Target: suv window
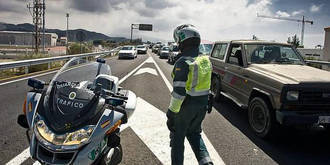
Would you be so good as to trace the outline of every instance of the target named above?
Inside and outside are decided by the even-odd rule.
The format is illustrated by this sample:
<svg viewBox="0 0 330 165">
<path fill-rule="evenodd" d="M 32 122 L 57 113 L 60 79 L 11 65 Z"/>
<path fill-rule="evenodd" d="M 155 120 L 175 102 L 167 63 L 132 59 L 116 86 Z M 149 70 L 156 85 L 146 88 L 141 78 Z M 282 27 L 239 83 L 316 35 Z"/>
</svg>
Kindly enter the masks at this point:
<svg viewBox="0 0 330 165">
<path fill-rule="evenodd" d="M 233 45 L 231 48 L 229 56 L 228 63 L 240 66 L 243 66 L 242 50 L 242 49 L 240 45 Z"/>
<path fill-rule="evenodd" d="M 267 44 L 248 44 L 244 46 L 246 52 L 247 58 L 247 60 L 249 64 L 274 64 L 272 63 L 281 64 L 303 64 L 302 59 L 299 54 L 296 53 L 292 47 L 283 45 Z"/>
<path fill-rule="evenodd" d="M 221 44 L 216 44 L 214 48 L 214 50 L 211 56 L 215 58 L 217 58 L 223 60 L 226 52 L 227 46 L 229 44 L 223 43 Z"/>
</svg>

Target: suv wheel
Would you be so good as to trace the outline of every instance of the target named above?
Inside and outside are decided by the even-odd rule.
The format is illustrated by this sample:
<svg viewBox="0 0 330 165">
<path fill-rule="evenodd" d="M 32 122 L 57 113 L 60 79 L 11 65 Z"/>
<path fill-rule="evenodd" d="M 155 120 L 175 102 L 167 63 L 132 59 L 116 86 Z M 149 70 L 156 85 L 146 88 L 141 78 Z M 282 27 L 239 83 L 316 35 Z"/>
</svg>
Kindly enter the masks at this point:
<svg viewBox="0 0 330 165">
<path fill-rule="evenodd" d="M 270 136 L 270 135 L 274 130 L 273 126 L 274 127 L 276 123 L 273 121 L 275 120 L 270 107 L 264 99 L 260 97 L 255 97 L 250 101 L 248 109 L 248 119 L 250 126 L 252 129 L 256 134 L 258 136 L 262 138 L 266 138 Z"/>
<path fill-rule="evenodd" d="M 215 101 L 220 101 L 221 95 L 220 79 L 218 77 L 214 76 L 212 76 L 211 83 L 211 91 L 214 96 Z"/>
</svg>

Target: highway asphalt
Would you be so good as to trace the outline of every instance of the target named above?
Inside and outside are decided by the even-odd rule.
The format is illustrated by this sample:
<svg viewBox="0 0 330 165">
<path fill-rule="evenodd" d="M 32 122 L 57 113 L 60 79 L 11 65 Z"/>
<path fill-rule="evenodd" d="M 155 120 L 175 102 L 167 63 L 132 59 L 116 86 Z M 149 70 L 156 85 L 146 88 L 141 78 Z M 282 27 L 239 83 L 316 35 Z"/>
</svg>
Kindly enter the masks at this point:
<svg viewBox="0 0 330 165">
<path fill-rule="evenodd" d="M 246 111 L 238 107 L 232 102 L 226 99 L 220 103 L 216 103 L 211 114 L 207 114 L 203 124 L 203 129 L 205 134 L 218 154 L 226 164 L 241 165 L 248 165 L 283 164 L 287 165 L 316 164 L 330 164 L 330 135 L 321 131 L 314 131 L 289 128 L 282 130 L 279 136 L 273 137 L 269 140 L 263 140 L 255 136 L 249 128 L 248 124 Z M 122 88 L 134 91 L 138 97 L 149 103 L 162 112 L 166 112 L 170 99 L 170 92 L 161 74 L 154 63 L 145 62 L 150 56 L 155 61 L 167 80 L 172 84 L 171 73 L 173 66 L 167 63 L 167 59 L 161 59 L 156 55 L 148 51 L 148 55 L 138 55 L 138 58 L 133 60 L 119 60 L 116 58 L 107 59 L 107 62 L 111 67 L 113 75 L 118 76 L 120 80 L 140 65 L 139 69 L 121 83 Z M 19 127 L 16 123 L 16 119 L 18 114 L 22 113 L 22 106 L 26 92 L 30 89 L 27 86 L 27 80 L 23 80 L 3 85 L 0 85 L 0 108 L 1 112 L 0 119 L 0 164 L 5 164 L 14 158 L 27 148 L 28 144 L 25 135 L 24 129 Z M 149 142 L 143 141 L 146 139 L 139 136 L 134 128 L 129 127 L 121 132 L 124 155 L 122 165 L 143 165 L 148 164 L 152 165 L 162 164 L 161 159 L 150 148 Z M 54 74 L 49 74 L 36 78 L 49 81 Z M 22 164 L 32 164 L 34 161 L 27 159 Z M 156 71 L 156 74 L 151 74 L 152 71 Z M 217 165 L 221 162 L 213 162 Z M 159 138 L 154 135 L 154 139 Z M 144 121 L 147 123 L 151 121 Z"/>
</svg>

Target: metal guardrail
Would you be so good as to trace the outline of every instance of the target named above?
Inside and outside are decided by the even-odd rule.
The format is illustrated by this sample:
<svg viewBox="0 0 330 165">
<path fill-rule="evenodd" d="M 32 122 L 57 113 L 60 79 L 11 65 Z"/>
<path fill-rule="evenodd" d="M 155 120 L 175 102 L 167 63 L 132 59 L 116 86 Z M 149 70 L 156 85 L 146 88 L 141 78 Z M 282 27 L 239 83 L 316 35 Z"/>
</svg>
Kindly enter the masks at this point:
<svg viewBox="0 0 330 165">
<path fill-rule="evenodd" d="M 99 56 L 106 55 L 112 53 L 116 51 L 114 48 L 113 50 L 101 52 L 93 53 L 80 54 L 72 55 L 61 56 L 45 58 L 35 59 L 18 61 L 12 62 L 8 62 L 0 63 L 0 71 L 3 70 L 16 68 L 21 67 L 25 67 L 25 72 L 26 74 L 30 71 L 28 71 L 28 67 L 33 65 L 44 64 L 48 63 L 48 69 L 50 68 L 50 64 L 51 62 L 68 60 L 75 57 L 84 57 Z"/>
<path fill-rule="evenodd" d="M 305 60 L 306 63 L 315 64 L 328 65 L 330 66 L 330 62 L 326 61 L 322 61 L 312 60 Z"/>
</svg>

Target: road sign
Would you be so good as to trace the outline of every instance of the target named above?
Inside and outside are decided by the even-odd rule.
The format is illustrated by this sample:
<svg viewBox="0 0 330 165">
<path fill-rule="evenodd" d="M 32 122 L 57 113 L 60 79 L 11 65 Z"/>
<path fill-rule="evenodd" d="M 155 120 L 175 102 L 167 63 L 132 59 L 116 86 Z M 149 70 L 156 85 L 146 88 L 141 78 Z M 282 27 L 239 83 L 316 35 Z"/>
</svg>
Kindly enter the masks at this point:
<svg viewBox="0 0 330 165">
<path fill-rule="evenodd" d="M 146 31 L 152 31 L 152 24 L 139 24 L 139 30 Z"/>
</svg>

